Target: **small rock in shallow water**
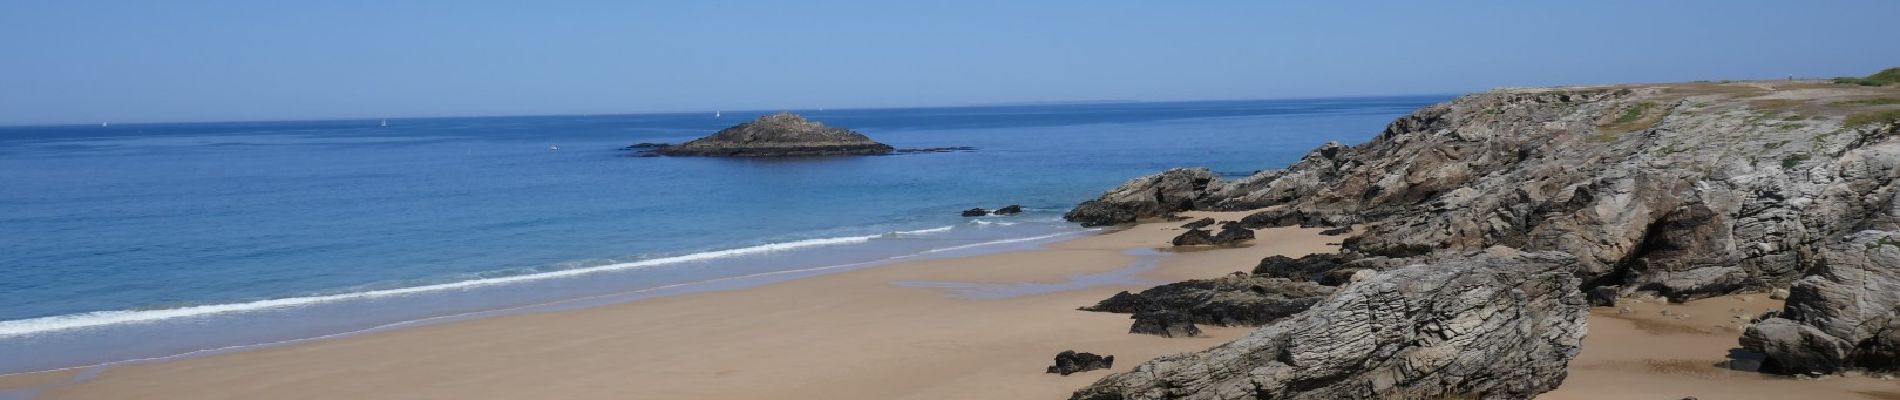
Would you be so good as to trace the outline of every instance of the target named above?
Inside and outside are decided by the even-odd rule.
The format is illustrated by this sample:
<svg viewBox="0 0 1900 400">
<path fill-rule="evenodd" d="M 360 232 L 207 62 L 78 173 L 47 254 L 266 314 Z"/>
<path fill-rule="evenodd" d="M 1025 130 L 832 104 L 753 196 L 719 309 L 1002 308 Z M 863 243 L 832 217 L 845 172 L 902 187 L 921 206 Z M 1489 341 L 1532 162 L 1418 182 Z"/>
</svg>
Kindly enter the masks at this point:
<svg viewBox="0 0 1900 400">
<path fill-rule="evenodd" d="M 988 215 L 990 213 L 988 211 L 981 208 L 974 208 L 960 212 L 962 217 L 979 217 Z"/>
<path fill-rule="evenodd" d="M 1065 376 L 1073 373 L 1101 369 L 1111 369 L 1115 358 L 1111 355 L 1103 356 L 1085 352 L 1079 353 L 1071 350 L 1062 352 L 1055 356 L 1055 364 L 1047 368 L 1046 373 L 1057 373 Z"/>
<path fill-rule="evenodd" d="M 1016 205 L 1012 204 L 998 209 L 993 212 L 993 214 L 998 215 L 1014 215 L 1018 214 L 1022 212 L 1022 208 L 1020 205 Z"/>
</svg>

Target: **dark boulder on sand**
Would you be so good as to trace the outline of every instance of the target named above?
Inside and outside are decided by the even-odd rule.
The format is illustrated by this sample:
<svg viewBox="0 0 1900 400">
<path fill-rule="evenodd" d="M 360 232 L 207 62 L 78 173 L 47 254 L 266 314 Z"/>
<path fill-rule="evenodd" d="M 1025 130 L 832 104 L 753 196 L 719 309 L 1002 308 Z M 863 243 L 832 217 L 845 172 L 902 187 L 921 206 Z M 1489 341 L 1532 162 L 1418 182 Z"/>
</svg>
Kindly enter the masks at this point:
<svg viewBox="0 0 1900 400">
<path fill-rule="evenodd" d="M 1163 310 L 1137 313 L 1128 333 L 1137 334 L 1147 334 L 1170 338 L 1199 336 L 1202 332 L 1189 316 L 1178 312 Z"/>
<path fill-rule="evenodd" d="M 1138 293 L 1121 292 L 1092 306 L 1080 308 L 1085 311 L 1132 313 L 1135 320 L 1130 333 L 1156 334 L 1167 337 L 1192 336 L 1200 331 L 1192 324 L 1205 324 L 1223 326 L 1248 326 L 1265 324 L 1303 311 L 1334 291 L 1334 288 L 1306 282 L 1237 273 L 1229 276 L 1213 279 L 1192 280 L 1158 286 Z"/>
<path fill-rule="evenodd" d="M 1202 218 L 1202 219 L 1179 226 L 1186 229 L 1203 229 L 1216 223 L 1216 220 L 1212 218 Z"/>
<path fill-rule="evenodd" d="M 1057 373 L 1065 376 L 1074 373 L 1100 369 L 1111 369 L 1115 358 L 1111 355 L 1104 356 L 1085 352 L 1076 352 L 1071 350 L 1059 353 L 1055 358 L 1055 364 L 1047 368 L 1046 373 Z"/>
<path fill-rule="evenodd" d="M 850 130 L 827 126 L 790 113 L 778 113 L 730 127 L 708 136 L 681 144 L 656 149 L 658 154 L 673 156 L 779 157 L 863 155 L 880 155 L 892 153 L 893 147 L 873 140 L 862 134 Z"/>
<path fill-rule="evenodd" d="M 1245 241 L 1253 239 L 1255 235 L 1253 231 L 1242 227 L 1238 224 L 1233 222 L 1224 223 L 1221 231 L 1216 234 L 1204 229 L 1192 228 L 1174 238 L 1171 242 L 1174 246 L 1188 246 L 1205 245 L 1228 246 L 1238 245 Z"/>
<path fill-rule="evenodd" d="M 1171 244 L 1175 246 L 1184 246 L 1209 245 L 1213 244 L 1213 235 L 1210 231 L 1203 229 L 1190 229 L 1177 236 L 1171 240 Z"/>
</svg>

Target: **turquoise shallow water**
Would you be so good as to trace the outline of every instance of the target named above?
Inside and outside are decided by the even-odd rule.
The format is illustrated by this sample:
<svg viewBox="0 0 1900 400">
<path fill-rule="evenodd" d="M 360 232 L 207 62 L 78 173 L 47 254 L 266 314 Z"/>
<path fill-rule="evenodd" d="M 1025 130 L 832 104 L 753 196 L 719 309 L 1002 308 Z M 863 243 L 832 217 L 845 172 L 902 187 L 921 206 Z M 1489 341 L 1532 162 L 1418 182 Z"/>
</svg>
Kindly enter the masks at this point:
<svg viewBox="0 0 1900 400">
<path fill-rule="evenodd" d="M 626 157 L 618 148 L 632 142 L 681 142 L 764 113 L 682 114 L 414 119 L 284 122 L 0 127 L 0 290 L 0 355 L 0 372 L 55 368 L 345 332 L 419 319 L 583 298 L 625 298 L 632 292 L 735 277 L 792 276 L 877 261 L 1029 246 L 1081 230 L 1059 221 L 1060 211 L 1132 176 L 1178 166 L 1206 166 L 1233 176 L 1283 166 L 1326 140 L 1356 143 L 1369 138 L 1393 118 L 1446 96 L 799 111 L 814 120 L 855 129 L 898 147 L 973 146 L 978 151 L 873 157 L 772 160 Z M 1030 212 L 1015 217 L 961 218 L 957 210 L 1022 203 Z"/>
</svg>

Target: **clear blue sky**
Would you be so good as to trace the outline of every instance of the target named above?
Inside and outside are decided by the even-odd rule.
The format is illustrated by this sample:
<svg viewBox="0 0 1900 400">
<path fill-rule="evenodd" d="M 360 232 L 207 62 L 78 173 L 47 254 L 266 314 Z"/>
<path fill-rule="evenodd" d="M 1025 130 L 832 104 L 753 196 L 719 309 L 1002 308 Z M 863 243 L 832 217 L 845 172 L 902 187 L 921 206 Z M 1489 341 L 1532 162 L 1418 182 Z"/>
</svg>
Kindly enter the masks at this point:
<svg viewBox="0 0 1900 400">
<path fill-rule="evenodd" d="M 1857 75 L 1900 64 L 1899 1 L 1344 1 L 1340 2 L 1178 1 L 732 2 L 557 1 L 100 1 L 6 0 L 0 6 L 0 124 L 602 113 L 974 104 L 1029 101 L 1238 99 L 1464 92 L 1501 86 Z"/>
</svg>

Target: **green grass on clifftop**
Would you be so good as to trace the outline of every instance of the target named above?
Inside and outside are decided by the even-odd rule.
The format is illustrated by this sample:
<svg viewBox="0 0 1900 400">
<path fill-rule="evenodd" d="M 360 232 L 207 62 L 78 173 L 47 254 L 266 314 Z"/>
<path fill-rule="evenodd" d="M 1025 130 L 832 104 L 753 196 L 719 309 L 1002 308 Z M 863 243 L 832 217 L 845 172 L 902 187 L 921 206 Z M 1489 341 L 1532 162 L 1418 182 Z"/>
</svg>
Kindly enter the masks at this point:
<svg viewBox="0 0 1900 400">
<path fill-rule="evenodd" d="M 1830 106 L 1841 107 L 1874 106 L 1900 104 L 1900 98 L 1875 98 L 1873 99 L 1867 99 L 1840 101 L 1829 103 Z"/>
<path fill-rule="evenodd" d="M 1890 110 L 1865 112 L 1849 115 L 1843 122 L 1844 126 L 1849 127 L 1858 127 L 1879 124 L 1891 124 L 1900 123 L 1900 109 Z"/>
<path fill-rule="evenodd" d="M 1863 86 L 1879 86 L 1892 85 L 1900 82 L 1900 68 L 1889 68 L 1865 77 L 1845 77 L 1835 78 L 1832 82 L 1846 84 L 1855 84 Z"/>
</svg>

